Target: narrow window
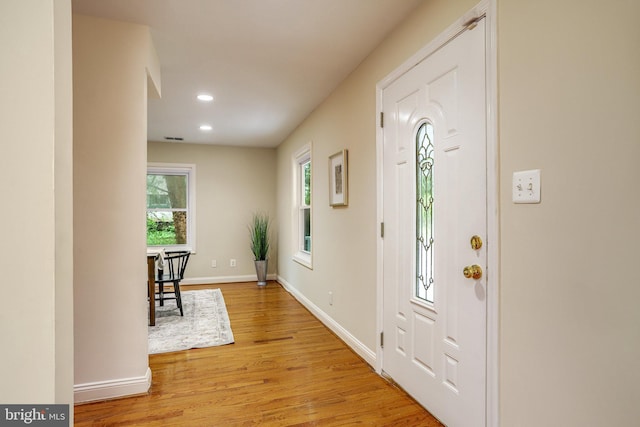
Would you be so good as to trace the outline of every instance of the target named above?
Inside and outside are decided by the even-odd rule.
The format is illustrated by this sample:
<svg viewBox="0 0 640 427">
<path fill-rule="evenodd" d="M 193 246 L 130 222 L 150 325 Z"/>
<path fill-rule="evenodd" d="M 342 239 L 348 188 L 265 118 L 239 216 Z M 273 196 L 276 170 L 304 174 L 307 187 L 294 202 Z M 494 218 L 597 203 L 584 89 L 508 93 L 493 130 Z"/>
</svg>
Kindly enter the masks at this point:
<svg viewBox="0 0 640 427">
<path fill-rule="evenodd" d="M 312 269 L 312 172 L 311 145 L 307 144 L 295 154 L 293 165 L 295 204 L 297 215 L 296 246 L 294 252 L 294 260 Z"/>
<path fill-rule="evenodd" d="M 147 170 L 147 194 L 146 209 L 147 233 L 147 247 L 153 247 L 180 248 L 195 251 L 195 209 L 195 165 L 159 164 L 149 164 Z"/>
<path fill-rule="evenodd" d="M 434 237 L 433 233 L 434 227 L 434 219 L 433 210 L 434 206 L 433 177 L 434 160 L 433 153 L 433 126 L 429 123 L 424 123 L 419 127 L 416 137 L 416 266 L 416 286 L 415 297 L 431 303 L 434 303 Z"/>
<path fill-rule="evenodd" d="M 311 161 L 309 160 L 301 164 L 301 169 L 302 183 L 301 187 L 303 191 L 301 195 L 302 202 L 300 207 L 301 215 L 301 224 L 303 241 L 302 242 L 302 251 L 311 254 Z"/>
</svg>

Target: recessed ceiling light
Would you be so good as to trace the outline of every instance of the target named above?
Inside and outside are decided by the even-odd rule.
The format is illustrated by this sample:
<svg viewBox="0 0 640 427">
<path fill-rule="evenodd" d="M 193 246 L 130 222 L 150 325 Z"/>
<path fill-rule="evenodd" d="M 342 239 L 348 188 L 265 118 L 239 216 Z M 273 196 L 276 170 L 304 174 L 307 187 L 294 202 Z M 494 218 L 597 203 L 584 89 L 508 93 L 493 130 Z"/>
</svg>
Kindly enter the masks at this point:
<svg viewBox="0 0 640 427">
<path fill-rule="evenodd" d="M 212 126 L 210 125 L 204 124 L 200 126 L 200 130 L 204 131 L 208 131 L 212 130 Z"/>
<path fill-rule="evenodd" d="M 211 102 L 213 100 L 213 96 L 212 96 L 208 94 L 199 94 L 198 96 L 197 94 L 197 99 L 201 101 L 207 102 Z"/>
</svg>

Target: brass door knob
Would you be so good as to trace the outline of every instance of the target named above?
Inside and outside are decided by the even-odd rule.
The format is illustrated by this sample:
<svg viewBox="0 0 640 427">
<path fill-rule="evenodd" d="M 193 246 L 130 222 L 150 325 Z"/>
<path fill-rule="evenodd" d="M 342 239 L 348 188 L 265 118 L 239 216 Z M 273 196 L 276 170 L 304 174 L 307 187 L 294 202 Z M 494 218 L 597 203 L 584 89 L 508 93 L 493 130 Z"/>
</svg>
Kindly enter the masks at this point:
<svg viewBox="0 0 640 427">
<path fill-rule="evenodd" d="M 482 268 L 478 265 L 472 265 L 464 268 L 463 273 L 466 278 L 471 278 L 475 280 L 480 279 L 482 276 Z"/>
</svg>

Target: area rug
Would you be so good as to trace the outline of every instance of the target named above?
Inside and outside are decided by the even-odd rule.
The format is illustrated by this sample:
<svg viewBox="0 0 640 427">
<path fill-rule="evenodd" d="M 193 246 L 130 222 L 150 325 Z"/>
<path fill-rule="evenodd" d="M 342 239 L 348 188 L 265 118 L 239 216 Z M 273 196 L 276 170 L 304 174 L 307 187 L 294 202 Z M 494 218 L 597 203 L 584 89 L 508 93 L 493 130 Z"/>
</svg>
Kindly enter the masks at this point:
<svg viewBox="0 0 640 427">
<path fill-rule="evenodd" d="M 156 325 L 148 327 L 149 354 L 165 353 L 190 349 L 224 345 L 233 343 L 234 339 L 229 319 L 221 289 L 206 289 L 208 290 L 185 291 L 181 292 L 184 316 L 180 316 L 174 300 L 166 301 L 163 307 L 156 305 Z"/>
</svg>

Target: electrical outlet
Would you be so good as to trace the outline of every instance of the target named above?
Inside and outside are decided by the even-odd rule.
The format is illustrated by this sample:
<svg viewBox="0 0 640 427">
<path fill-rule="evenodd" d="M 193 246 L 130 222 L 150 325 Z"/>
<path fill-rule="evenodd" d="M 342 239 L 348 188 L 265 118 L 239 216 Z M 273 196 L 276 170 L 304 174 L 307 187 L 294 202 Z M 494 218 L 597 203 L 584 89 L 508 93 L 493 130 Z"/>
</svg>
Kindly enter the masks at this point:
<svg viewBox="0 0 640 427">
<path fill-rule="evenodd" d="M 217 266 L 217 262 L 216 260 L 212 260 L 211 262 L 211 266 L 212 268 L 216 268 Z"/>
<path fill-rule="evenodd" d="M 236 267 L 236 259 L 231 259 L 230 262 L 230 267 Z"/>
<path fill-rule="evenodd" d="M 333 304 L 333 294 L 331 291 L 328 293 L 329 297 L 329 305 L 332 306 Z"/>
</svg>

